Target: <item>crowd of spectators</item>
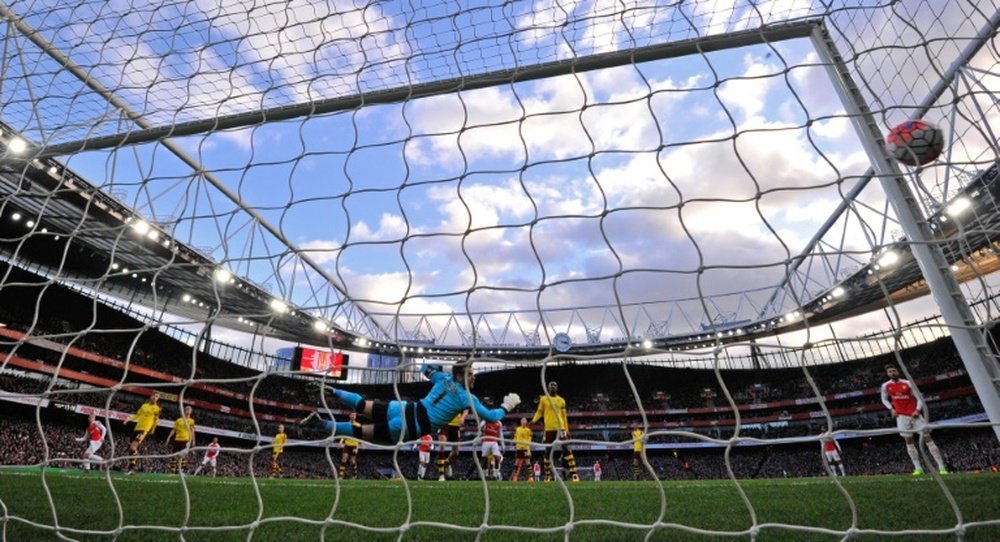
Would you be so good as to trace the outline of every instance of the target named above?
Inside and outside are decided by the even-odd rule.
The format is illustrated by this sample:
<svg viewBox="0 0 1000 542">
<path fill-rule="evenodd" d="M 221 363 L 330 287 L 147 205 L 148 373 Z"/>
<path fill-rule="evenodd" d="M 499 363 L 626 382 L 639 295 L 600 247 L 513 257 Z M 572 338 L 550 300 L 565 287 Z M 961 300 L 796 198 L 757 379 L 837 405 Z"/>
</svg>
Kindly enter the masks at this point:
<svg viewBox="0 0 1000 542">
<path fill-rule="evenodd" d="M 835 429 L 874 429 L 892 426 L 889 413 L 878 405 L 877 388 L 884 379 L 883 363 L 895 361 L 894 354 L 877 358 L 803 368 L 709 371 L 644 364 L 566 365 L 546 367 L 545 379 L 560 381 L 575 438 L 612 443 L 628 441 L 631 426 L 640 421 L 636 411 L 645 410 L 649 423 L 689 423 L 695 427 L 682 427 L 668 431 L 654 429 L 649 442 L 658 445 L 691 442 L 693 432 L 723 441 L 736 434 L 735 414 L 722 389 L 728 390 L 742 414 L 741 437 L 769 439 L 816 435 L 826 418 L 816 418 L 817 402 L 796 400 L 817 398 L 807 374 L 832 410 L 839 409 Z M 278 416 L 287 422 L 302 416 L 307 409 L 258 404 L 190 386 L 189 379 L 208 381 L 218 388 L 293 405 L 317 406 L 320 402 L 302 379 L 262 373 L 205 354 L 96 301 L 54 285 L 32 285 L 31 276 L 19 271 L 19 286 L 0 288 L 0 320 L 10 328 L 40 338 L 180 378 L 182 382 L 171 384 L 146 375 L 85 359 L 45 344 L 11 340 L 0 341 L 0 350 L 125 384 L 152 387 L 217 405 L 215 409 L 195 408 L 198 425 L 253 435 L 273 435 L 279 423 L 229 412 L 236 409 Z M 125 388 L 106 389 L 50 375 L 0 374 L 0 392 L 42 397 L 56 404 L 94 406 L 131 414 L 146 398 Z M 971 385 L 949 339 L 943 339 L 903 351 L 906 368 L 915 379 L 949 373 L 953 376 L 927 383 L 924 393 L 964 389 Z M 515 390 L 525 401 L 516 416 L 530 416 L 541 393 L 541 367 L 480 373 L 475 390 L 486 404 L 499 404 L 502 395 Z M 37 424 L 9 418 L 19 439 L 33 438 L 32 445 L 3 455 L 4 464 L 28 464 L 61 458 L 67 448 L 61 440 L 67 420 L 43 426 L 52 452 L 46 455 Z M 784 455 L 813 454 L 790 446 L 761 446 L 735 456 L 740 471 L 784 476 L 816 471 L 815 465 L 770 459 Z M 710 460 L 717 451 L 679 454 L 682 459 L 650 450 L 663 477 L 717 477 L 719 460 Z M 983 411 L 971 391 L 929 403 L 933 419 L 950 419 Z M 221 470 L 231 475 L 246 474 L 251 463 L 266 462 L 267 457 L 250 441 L 231 439 L 234 450 Z M 330 467 L 316 449 L 289 451 L 290 476 L 325 476 Z M 428 391 L 425 383 L 353 386 L 368 397 L 416 399 Z M 164 403 L 164 420 L 176 418 L 177 404 Z M 864 461 L 866 473 L 879 471 L 875 459 Z M 385 473 L 392 463 L 368 470 L 368 476 Z M 464 438 L 476 438 L 474 421 L 470 420 Z M 612 454 L 606 458 L 613 473 L 617 460 Z M 753 417 L 772 420 L 766 423 L 752 422 Z M 761 450 L 769 450 L 763 460 L 756 458 Z M 153 445 L 153 455 L 167 453 Z M 973 465 L 975 457 L 967 457 L 964 464 Z M 841 397 L 832 394 L 865 391 Z M 409 466 L 411 457 L 400 460 Z"/>
</svg>

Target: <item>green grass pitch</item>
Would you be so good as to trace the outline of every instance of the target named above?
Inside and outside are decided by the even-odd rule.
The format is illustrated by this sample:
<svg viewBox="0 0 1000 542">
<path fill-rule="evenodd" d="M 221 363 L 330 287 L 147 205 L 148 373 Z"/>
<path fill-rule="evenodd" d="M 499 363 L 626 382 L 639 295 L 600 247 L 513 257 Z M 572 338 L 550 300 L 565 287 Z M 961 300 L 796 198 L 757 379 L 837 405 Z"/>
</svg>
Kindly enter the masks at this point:
<svg viewBox="0 0 1000 542">
<path fill-rule="evenodd" d="M 738 487 L 730 481 L 585 482 L 563 485 L 558 483 L 342 481 L 188 477 L 183 480 L 165 475 L 109 476 L 101 472 L 0 468 L 0 525 L 2 540 L 169 541 L 429 540 L 645 540 L 716 540 L 701 530 L 716 531 L 717 539 L 773 541 L 840 541 L 852 524 L 852 500 L 859 530 L 850 540 L 1000 540 L 1000 474 L 953 474 L 942 479 L 957 504 L 957 512 L 934 476 L 842 477 L 843 490 L 829 479 L 741 480 Z M 962 539 L 950 531 L 960 524 L 965 527 Z M 902 536 L 886 533 L 906 529 L 915 532 Z M 758 528 L 755 539 L 750 535 L 755 517 Z M 58 523 L 63 539 L 51 528 Z"/>
</svg>

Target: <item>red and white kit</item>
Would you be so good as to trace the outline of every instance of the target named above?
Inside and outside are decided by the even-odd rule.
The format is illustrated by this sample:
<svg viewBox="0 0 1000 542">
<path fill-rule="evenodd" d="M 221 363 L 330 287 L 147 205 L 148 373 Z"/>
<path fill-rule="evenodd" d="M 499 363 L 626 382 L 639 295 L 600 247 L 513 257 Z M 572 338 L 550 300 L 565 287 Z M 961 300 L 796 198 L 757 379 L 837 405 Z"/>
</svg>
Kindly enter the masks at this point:
<svg viewBox="0 0 1000 542">
<path fill-rule="evenodd" d="M 89 443 L 85 456 L 88 457 L 96 453 L 102 446 L 107 432 L 105 427 L 99 420 L 95 420 L 90 423 L 87 430 Z"/>
<path fill-rule="evenodd" d="M 502 425 L 499 420 L 494 422 L 487 422 L 482 425 L 482 432 L 483 436 L 482 445 L 482 457 L 488 457 L 489 455 L 500 456 L 502 455 L 499 444 L 499 440 L 501 436 L 502 429 Z"/>
<path fill-rule="evenodd" d="M 220 446 L 217 442 L 213 442 L 209 444 L 202 462 L 202 465 L 209 465 L 215 468 L 217 463 L 217 457 L 220 450 Z"/>
<path fill-rule="evenodd" d="M 829 462 L 834 463 L 840 462 L 841 460 L 839 443 L 831 437 L 823 439 L 823 450 L 826 457 Z"/>
<path fill-rule="evenodd" d="M 430 454 L 433 447 L 434 441 L 433 437 L 429 434 L 425 434 L 419 439 L 418 443 L 419 463 L 429 463 L 430 459 Z"/>
<path fill-rule="evenodd" d="M 897 426 L 903 436 L 908 436 L 923 429 L 925 424 L 921 415 L 922 401 L 914 392 L 913 387 L 908 380 L 902 379 L 896 381 L 890 380 L 882 384 L 881 391 L 881 400 L 885 406 L 896 414 Z"/>
</svg>

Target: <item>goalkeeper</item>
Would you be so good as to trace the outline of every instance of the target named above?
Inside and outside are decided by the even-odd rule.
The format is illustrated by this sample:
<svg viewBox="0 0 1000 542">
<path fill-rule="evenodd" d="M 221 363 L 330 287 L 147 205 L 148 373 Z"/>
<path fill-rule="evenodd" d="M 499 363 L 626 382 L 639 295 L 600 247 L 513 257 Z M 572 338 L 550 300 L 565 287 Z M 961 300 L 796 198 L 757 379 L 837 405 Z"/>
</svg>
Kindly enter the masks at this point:
<svg viewBox="0 0 1000 542">
<path fill-rule="evenodd" d="M 472 407 L 480 418 L 487 421 L 499 421 L 521 402 L 516 392 L 505 395 L 501 408 L 487 409 L 477 397 L 469 392 L 474 385 L 475 377 L 471 361 L 455 364 L 450 375 L 439 365 L 424 365 L 421 372 L 434 384 L 427 396 L 418 401 L 399 401 L 385 402 L 365 399 L 362 395 L 325 385 L 321 387 L 338 398 L 343 403 L 371 422 L 357 426 L 348 421 L 336 422 L 324 419 L 315 411 L 301 421 L 299 425 L 324 427 L 335 436 L 350 436 L 370 442 L 393 443 L 404 441 L 415 441 L 425 434 L 434 433 L 465 409 Z"/>
</svg>

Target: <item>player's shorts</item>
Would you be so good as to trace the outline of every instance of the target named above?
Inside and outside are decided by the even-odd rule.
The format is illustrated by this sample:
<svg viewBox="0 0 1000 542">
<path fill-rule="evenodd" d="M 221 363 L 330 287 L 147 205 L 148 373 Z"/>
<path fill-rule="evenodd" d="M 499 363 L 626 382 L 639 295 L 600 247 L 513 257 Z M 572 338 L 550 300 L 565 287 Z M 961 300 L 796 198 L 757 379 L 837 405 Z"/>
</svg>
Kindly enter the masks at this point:
<svg viewBox="0 0 1000 542">
<path fill-rule="evenodd" d="M 418 455 L 420 464 L 421 463 L 425 463 L 425 464 L 430 462 L 430 451 L 419 451 Z"/>
<path fill-rule="evenodd" d="M 547 430 L 544 432 L 543 443 L 548 444 L 553 443 L 556 439 L 560 432 L 556 430 L 551 431 Z M 561 444 L 559 448 L 566 453 L 571 452 L 566 444 Z"/>
<path fill-rule="evenodd" d="M 828 462 L 833 463 L 840 463 L 841 459 L 840 453 L 836 450 L 827 450 L 823 452 Z"/>
<path fill-rule="evenodd" d="M 85 457 L 95 454 L 103 445 L 103 440 L 90 440 L 88 447 L 85 453 Z"/>
<path fill-rule="evenodd" d="M 359 446 L 344 446 L 342 453 L 352 457 L 357 457 L 359 450 Z"/>
<path fill-rule="evenodd" d="M 136 430 L 133 434 L 132 441 L 130 442 L 140 445 L 143 443 L 150 432 L 150 430 Z"/>
<path fill-rule="evenodd" d="M 204 457 L 202 463 L 203 467 L 205 465 L 209 465 L 214 468 L 216 467 L 217 463 L 217 459 L 218 455 L 213 457 Z"/>
<path fill-rule="evenodd" d="M 635 451 L 634 449 L 633 454 L 633 462 L 642 463 L 643 451 Z"/>
<path fill-rule="evenodd" d="M 274 461 L 278 461 L 282 453 L 282 451 L 276 450 L 274 450 L 272 454 L 272 460 Z"/>
<path fill-rule="evenodd" d="M 460 440 L 460 426 L 447 425 L 439 428 L 438 436 L 440 441 L 457 442 Z"/>
<path fill-rule="evenodd" d="M 531 455 L 530 449 L 519 449 L 515 451 L 515 459 L 530 459 Z"/>
<path fill-rule="evenodd" d="M 499 443 L 495 441 L 487 441 L 482 443 L 482 447 L 481 456 L 486 457 L 490 455 L 502 455 L 499 447 Z"/>
<path fill-rule="evenodd" d="M 183 441 L 173 440 L 171 443 L 171 449 L 174 453 L 182 451 L 188 448 L 190 441 Z"/>
<path fill-rule="evenodd" d="M 897 427 L 903 437 L 911 436 L 916 432 L 921 432 L 924 428 L 926 424 L 921 416 L 913 416 L 899 415 L 896 417 Z"/>
</svg>

